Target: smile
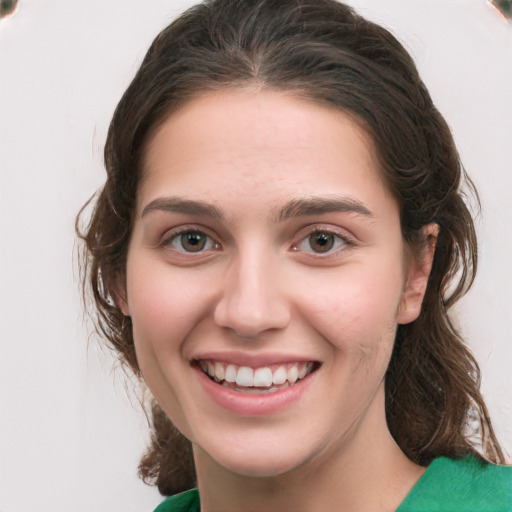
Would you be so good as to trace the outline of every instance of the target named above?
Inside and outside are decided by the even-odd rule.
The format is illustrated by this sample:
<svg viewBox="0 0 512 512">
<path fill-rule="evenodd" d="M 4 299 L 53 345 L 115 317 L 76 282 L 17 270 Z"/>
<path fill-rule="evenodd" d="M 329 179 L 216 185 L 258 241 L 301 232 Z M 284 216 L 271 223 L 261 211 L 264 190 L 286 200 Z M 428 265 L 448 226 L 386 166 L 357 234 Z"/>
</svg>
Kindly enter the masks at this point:
<svg viewBox="0 0 512 512">
<path fill-rule="evenodd" d="M 317 368 L 315 362 L 300 362 L 290 363 L 253 368 L 246 366 L 239 366 L 234 364 L 208 360 L 200 360 L 198 363 L 199 368 L 213 381 L 225 387 L 238 392 L 254 394 L 258 394 L 271 393 L 283 390 L 303 379 Z"/>
</svg>

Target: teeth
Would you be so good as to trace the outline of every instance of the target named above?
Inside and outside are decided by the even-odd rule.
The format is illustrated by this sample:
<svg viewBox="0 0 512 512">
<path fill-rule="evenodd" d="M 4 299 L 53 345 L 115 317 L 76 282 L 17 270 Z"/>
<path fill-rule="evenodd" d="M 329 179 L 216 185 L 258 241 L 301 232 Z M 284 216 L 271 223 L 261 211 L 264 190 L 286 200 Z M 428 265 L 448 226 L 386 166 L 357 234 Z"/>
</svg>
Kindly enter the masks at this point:
<svg viewBox="0 0 512 512">
<path fill-rule="evenodd" d="M 225 374 L 225 380 L 228 382 L 233 383 L 236 381 L 237 373 L 235 365 L 229 364 L 226 369 Z"/>
<path fill-rule="evenodd" d="M 220 381 L 224 380 L 225 376 L 224 366 L 222 363 L 218 362 L 216 362 L 215 365 L 215 377 Z"/>
<path fill-rule="evenodd" d="M 272 388 L 267 389 L 261 390 L 263 389 L 247 388 L 235 388 L 235 390 L 239 392 L 243 392 L 249 394 L 265 394 L 274 392 L 278 390 L 279 389 L 274 387 Z"/>
<path fill-rule="evenodd" d="M 274 372 L 273 377 L 273 383 L 277 385 L 281 385 L 282 384 L 286 381 L 287 375 L 287 374 L 286 370 L 284 366 L 279 366 L 279 368 Z"/>
<path fill-rule="evenodd" d="M 253 392 L 273 392 L 295 383 L 310 373 L 313 368 L 313 363 L 297 363 L 277 366 L 273 371 L 268 367 L 252 368 L 243 366 L 239 367 L 233 364 L 201 360 L 199 363 L 200 368 L 208 375 L 217 382 L 225 384 L 227 383 L 236 385 L 245 388 L 258 388 Z M 241 388 L 235 388 L 237 391 Z"/>
<path fill-rule="evenodd" d="M 291 385 L 289 383 L 285 383 L 284 385 L 277 387 L 272 387 L 267 389 L 251 388 L 244 387 L 242 388 L 235 387 L 234 390 L 238 392 L 249 394 L 266 394 L 271 393 L 285 389 Z M 231 389 L 234 389 L 225 381 L 220 384 L 224 387 Z"/>
<path fill-rule="evenodd" d="M 288 369 L 287 374 L 287 380 L 291 383 L 289 384 L 293 384 L 297 381 L 298 377 L 299 371 L 296 365 L 293 365 Z"/>
<path fill-rule="evenodd" d="M 250 387 L 254 386 L 253 381 L 254 372 L 251 368 L 247 367 L 239 367 L 236 378 L 236 384 L 240 386 Z"/>
<path fill-rule="evenodd" d="M 267 367 L 262 368 L 258 368 L 254 373 L 253 386 L 258 387 L 270 387 L 273 382 L 273 378 L 271 370 Z"/>
</svg>

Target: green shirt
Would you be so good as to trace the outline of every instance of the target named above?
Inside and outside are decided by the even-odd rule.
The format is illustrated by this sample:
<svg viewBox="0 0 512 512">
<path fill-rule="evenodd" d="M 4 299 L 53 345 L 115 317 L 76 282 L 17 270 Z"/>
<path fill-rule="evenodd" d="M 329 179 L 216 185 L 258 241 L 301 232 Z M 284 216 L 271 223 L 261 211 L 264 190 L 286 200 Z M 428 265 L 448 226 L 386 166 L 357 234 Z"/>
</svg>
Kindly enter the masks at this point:
<svg viewBox="0 0 512 512">
<path fill-rule="evenodd" d="M 431 463 L 421 478 L 411 490 L 396 512 L 510 512 L 512 508 L 512 468 L 508 466 L 499 466 L 483 463 L 472 457 L 456 460 L 440 456 Z M 200 502 L 197 488 L 171 497 L 157 507 L 154 512 L 200 512 Z"/>
</svg>

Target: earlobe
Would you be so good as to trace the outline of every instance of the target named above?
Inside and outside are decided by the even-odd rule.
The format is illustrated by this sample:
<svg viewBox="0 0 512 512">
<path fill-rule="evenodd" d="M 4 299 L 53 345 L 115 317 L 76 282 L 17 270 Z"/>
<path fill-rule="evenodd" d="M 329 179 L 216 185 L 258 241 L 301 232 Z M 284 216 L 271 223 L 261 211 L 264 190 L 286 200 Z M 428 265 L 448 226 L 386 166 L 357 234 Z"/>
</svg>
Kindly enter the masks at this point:
<svg viewBox="0 0 512 512">
<path fill-rule="evenodd" d="M 124 278 L 118 278 L 116 281 L 114 301 L 117 306 L 125 316 L 130 316 L 129 308 L 128 303 L 126 291 L 126 286 L 124 282 Z"/>
<path fill-rule="evenodd" d="M 439 232 L 440 228 L 438 224 L 432 223 L 422 227 L 423 246 L 417 255 L 411 256 L 407 269 L 406 280 L 400 304 L 397 315 L 397 324 L 407 324 L 412 322 L 417 319 L 420 313 L 423 300 L 426 290 L 432 266 Z"/>
<path fill-rule="evenodd" d="M 126 316 L 130 316 L 129 308 L 128 305 L 127 300 L 123 297 L 119 295 L 116 295 L 116 301 L 115 299 L 116 304 L 124 315 Z"/>
</svg>

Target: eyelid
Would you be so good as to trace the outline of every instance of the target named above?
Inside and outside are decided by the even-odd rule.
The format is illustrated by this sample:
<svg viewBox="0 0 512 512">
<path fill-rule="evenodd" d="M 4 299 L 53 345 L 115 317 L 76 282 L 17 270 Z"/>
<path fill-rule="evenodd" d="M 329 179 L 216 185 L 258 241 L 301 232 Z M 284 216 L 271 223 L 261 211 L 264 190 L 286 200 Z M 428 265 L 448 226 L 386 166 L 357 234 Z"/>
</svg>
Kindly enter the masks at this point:
<svg viewBox="0 0 512 512">
<path fill-rule="evenodd" d="M 217 250 L 223 247 L 218 240 L 218 236 L 212 234 L 211 230 L 199 225 L 189 224 L 191 225 L 180 225 L 165 231 L 158 244 L 160 247 L 173 250 L 179 253 L 190 255 L 198 255 L 203 254 L 212 250 Z M 211 239 L 215 247 L 211 249 L 200 250 L 195 253 L 192 251 L 181 251 L 172 247 L 171 242 L 179 236 L 189 232 L 195 232 L 200 233 Z"/>
<path fill-rule="evenodd" d="M 317 258 L 326 258 L 335 256 L 356 245 L 356 240 L 354 236 L 347 232 L 347 230 L 330 225 L 320 224 L 314 224 L 306 227 L 299 231 L 292 244 L 291 249 L 294 251 L 300 252 L 309 256 Z M 341 240 L 345 245 L 341 248 L 330 250 L 324 253 L 309 251 L 301 251 L 296 247 L 314 233 L 326 233 L 334 236 Z"/>
</svg>

